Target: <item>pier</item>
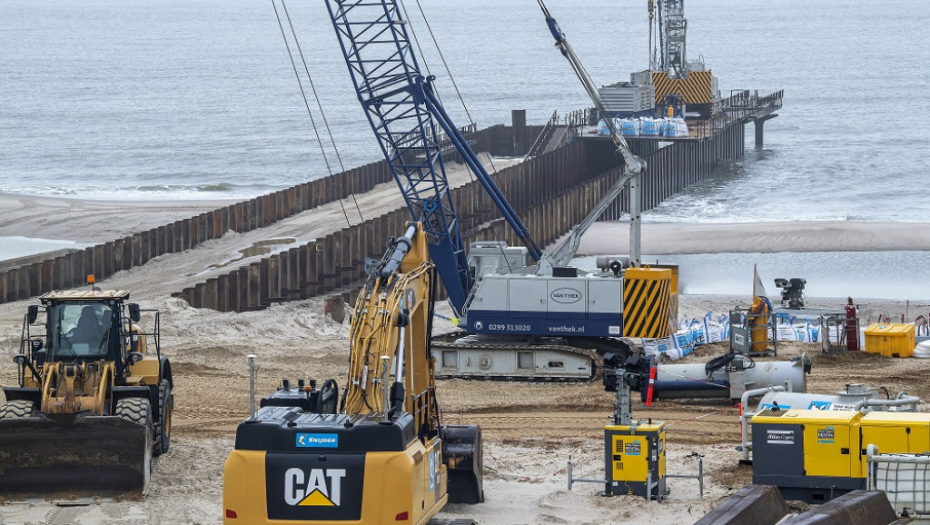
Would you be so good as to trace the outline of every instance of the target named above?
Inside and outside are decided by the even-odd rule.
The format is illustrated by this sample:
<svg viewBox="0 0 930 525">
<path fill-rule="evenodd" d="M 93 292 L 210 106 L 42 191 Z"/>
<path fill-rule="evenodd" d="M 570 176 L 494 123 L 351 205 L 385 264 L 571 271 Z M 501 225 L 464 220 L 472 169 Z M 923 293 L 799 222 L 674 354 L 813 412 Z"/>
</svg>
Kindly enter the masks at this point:
<svg viewBox="0 0 930 525">
<path fill-rule="evenodd" d="M 44 259 L 32 257 L 27 264 L 0 269 L 0 302 L 23 300 L 51 291 L 82 287 L 91 273 L 99 281 L 162 256 L 183 257 L 185 252 L 230 233 L 257 231 L 324 205 L 371 191 L 379 184 L 394 183 L 386 161 L 379 161 L 78 251 Z M 544 126 L 527 126 L 524 111 L 514 111 L 512 126 L 499 125 L 480 130 L 468 128 L 466 137 L 476 151 L 499 157 L 528 156 L 524 161 L 497 171 L 495 180 L 538 242 L 548 246 L 579 222 L 622 172 L 622 163 L 611 142 L 585 133 L 591 116 L 589 110 L 553 118 Z M 237 312 L 263 309 L 276 302 L 303 299 L 352 289 L 363 283 L 365 258 L 380 258 L 387 238 L 400 234 L 411 215 L 405 206 L 345 228 L 332 229 L 310 241 L 264 257 L 250 257 L 220 265 L 194 285 L 169 292 L 198 308 Z M 756 142 L 761 144 L 762 124 L 781 107 L 781 91 L 765 98 L 743 92 L 731 97 L 716 117 L 694 127 L 694 136 L 684 140 L 630 139 L 631 146 L 649 165 L 643 180 L 643 210 L 648 210 L 687 187 L 710 177 L 717 162 L 743 158 L 746 124 L 756 125 Z M 476 181 L 472 181 L 451 190 L 465 241 L 498 240 L 514 243 L 518 241 Z M 630 208 L 625 193 L 602 215 L 604 220 L 616 220 Z M 447 163 L 462 161 L 454 148 L 443 154 Z"/>
</svg>

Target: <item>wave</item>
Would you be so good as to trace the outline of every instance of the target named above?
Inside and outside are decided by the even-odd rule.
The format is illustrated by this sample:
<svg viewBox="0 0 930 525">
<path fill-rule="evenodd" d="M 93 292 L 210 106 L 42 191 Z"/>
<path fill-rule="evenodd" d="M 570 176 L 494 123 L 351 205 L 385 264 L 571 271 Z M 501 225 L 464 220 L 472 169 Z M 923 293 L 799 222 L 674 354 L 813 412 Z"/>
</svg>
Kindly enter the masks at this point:
<svg viewBox="0 0 930 525">
<path fill-rule="evenodd" d="M 167 184 L 128 186 L 31 186 L 3 188 L 0 193 L 55 196 L 81 198 L 104 199 L 102 200 L 119 199 L 140 200 L 154 197 L 176 199 L 201 200 L 205 198 L 221 200 L 236 199 L 246 199 L 280 190 L 285 187 L 262 184 L 239 184 L 227 182 L 198 184 Z"/>
</svg>

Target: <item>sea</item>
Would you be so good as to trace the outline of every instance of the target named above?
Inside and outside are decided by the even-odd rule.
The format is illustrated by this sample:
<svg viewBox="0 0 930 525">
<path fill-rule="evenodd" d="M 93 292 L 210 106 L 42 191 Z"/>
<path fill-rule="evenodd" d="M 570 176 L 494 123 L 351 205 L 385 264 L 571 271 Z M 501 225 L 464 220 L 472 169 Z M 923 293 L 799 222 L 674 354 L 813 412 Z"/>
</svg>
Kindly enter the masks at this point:
<svg viewBox="0 0 930 525">
<path fill-rule="evenodd" d="M 0 192 L 121 200 L 249 198 L 382 158 L 354 92 L 324 3 L 241 0 L 3 0 L 0 4 Z M 930 22 L 930 1 L 916 0 L 889 2 L 780 0 L 776 2 L 703 0 L 686 4 L 688 59 L 701 59 L 713 70 L 723 94 L 744 89 L 785 92 L 784 107 L 765 127 L 765 146 L 755 150 L 749 125 L 745 159 L 720 164 L 712 178 L 672 198 L 643 216 L 651 222 L 729 222 L 813 220 L 927 222 L 930 182 L 926 167 L 930 141 L 930 47 L 922 45 Z M 421 66 L 435 76 L 445 107 L 460 126 L 474 121 L 480 127 L 509 122 L 511 109 L 525 109 L 532 124 L 591 104 L 565 59 L 557 51 L 537 3 L 531 0 L 404 0 L 403 6 L 420 46 Z M 630 72 L 646 69 L 649 60 L 647 4 L 644 0 L 548 0 L 548 6 L 598 86 L 627 80 Z M 309 115 L 281 33 L 284 27 L 310 106 Z M 29 242 L 5 237 L 0 260 L 22 251 Z M 299 43 L 310 79 L 296 51 Z"/>
</svg>

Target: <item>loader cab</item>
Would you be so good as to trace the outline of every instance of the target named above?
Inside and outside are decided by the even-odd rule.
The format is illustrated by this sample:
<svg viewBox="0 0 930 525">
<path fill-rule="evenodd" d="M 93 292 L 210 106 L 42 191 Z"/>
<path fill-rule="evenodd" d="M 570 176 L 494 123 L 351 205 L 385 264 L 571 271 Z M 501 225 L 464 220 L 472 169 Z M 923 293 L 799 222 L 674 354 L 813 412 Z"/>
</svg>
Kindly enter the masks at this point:
<svg viewBox="0 0 930 525">
<path fill-rule="evenodd" d="M 37 342 L 35 337 L 30 337 L 32 348 L 32 357 L 40 366 L 46 362 L 86 362 L 97 361 L 122 362 L 129 352 L 136 352 L 144 347 L 144 337 L 137 336 L 133 323 L 139 316 L 138 305 L 128 304 L 129 291 L 71 291 L 67 292 L 52 292 L 39 298 L 45 311 L 45 341 Z M 29 315 L 34 320 L 38 312 Z"/>
<path fill-rule="evenodd" d="M 117 361 L 120 357 L 119 345 L 120 337 L 119 330 L 120 304 L 114 300 L 96 302 L 74 301 L 55 302 L 47 305 L 47 336 L 46 361 L 52 362 L 63 361 Z"/>
</svg>

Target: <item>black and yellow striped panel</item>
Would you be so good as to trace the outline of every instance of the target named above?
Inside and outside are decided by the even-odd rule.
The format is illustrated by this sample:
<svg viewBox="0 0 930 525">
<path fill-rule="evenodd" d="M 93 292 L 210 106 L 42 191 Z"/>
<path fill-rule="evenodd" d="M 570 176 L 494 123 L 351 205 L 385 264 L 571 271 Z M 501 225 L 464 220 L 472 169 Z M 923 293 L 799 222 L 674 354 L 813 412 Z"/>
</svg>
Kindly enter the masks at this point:
<svg viewBox="0 0 930 525">
<path fill-rule="evenodd" d="M 672 278 L 672 271 L 668 269 L 648 268 L 630 268 L 624 272 L 623 295 L 623 333 L 624 337 L 645 338 L 664 338 L 670 336 L 669 310 L 670 306 L 670 293 Z"/>
<path fill-rule="evenodd" d="M 682 96 L 685 104 L 711 104 L 712 92 L 712 76 L 711 71 L 695 71 L 689 72 L 688 77 L 683 79 L 673 79 L 669 77 L 667 72 L 652 72 L 652 79 L 655 86 L 655 100 L 658 105 L 664 95 L 677 94 Z"/>
</svg>

